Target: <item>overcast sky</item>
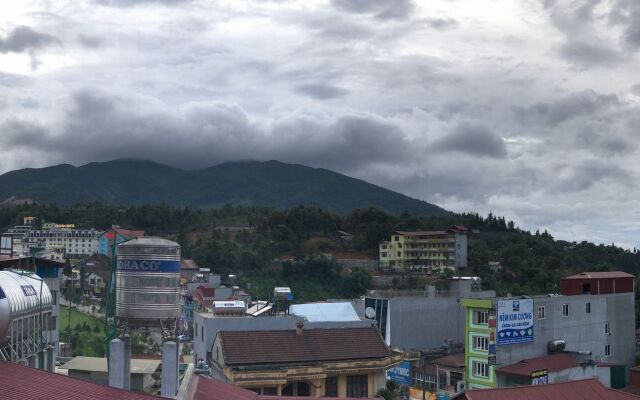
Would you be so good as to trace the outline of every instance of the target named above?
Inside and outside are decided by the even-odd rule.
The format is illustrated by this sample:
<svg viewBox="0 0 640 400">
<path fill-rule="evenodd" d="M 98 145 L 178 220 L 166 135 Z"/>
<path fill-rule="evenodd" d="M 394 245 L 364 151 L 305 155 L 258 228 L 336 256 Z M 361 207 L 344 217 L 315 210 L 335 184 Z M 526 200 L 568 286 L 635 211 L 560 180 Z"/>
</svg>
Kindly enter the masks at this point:
<svg viewBox="0 0 640 400">
<path fill-rule="evenodd" d="M 20 0 L 0 4 L 0 171 L 65 163 L 77 164 L 126 157 L 150 159 L 185 168 L 198 168 L 238 159 L 276 160 L 332 169 L 458 211 L 495 212 L 528 229 L 547 229 L 558 238 L 640 246 L 640 1 L 632 0 L 412 0 L 206 1 L 202 0 Z"/>
</svg>

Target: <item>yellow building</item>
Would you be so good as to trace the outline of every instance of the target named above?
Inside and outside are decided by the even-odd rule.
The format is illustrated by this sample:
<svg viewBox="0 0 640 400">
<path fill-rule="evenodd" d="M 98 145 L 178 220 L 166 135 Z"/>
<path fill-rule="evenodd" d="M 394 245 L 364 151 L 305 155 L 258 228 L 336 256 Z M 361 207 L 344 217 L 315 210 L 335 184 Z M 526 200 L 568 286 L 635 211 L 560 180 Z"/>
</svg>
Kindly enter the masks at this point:
<svg viewBox="0 0 640 400">
<path fill-rule="evenodd" d="M 390 350 L 374 327 L 351 328 L 305 329 L 300 324 L 296 330 L 242 331 L 219 331 L 212 347 L 211 366 L 214 373 L 224 376 L 228 382 L 264 395 L 315 397 L 373 397 L 378 390 L 385 387 L 386 370 L 403 361 L 403 354 Z"/>
<path fill-rule="evenodd" d="M 433 273 L 441 273 L 447 270 L 461 269 L 467 267 L 467 229 L 462 226 L 455 226 L 446 230 L 436 231 L 395 231 L 389 240 L 379 244 L 379 256 L 380 266 L 384 268 L 404 268 Z"/>
</svg>

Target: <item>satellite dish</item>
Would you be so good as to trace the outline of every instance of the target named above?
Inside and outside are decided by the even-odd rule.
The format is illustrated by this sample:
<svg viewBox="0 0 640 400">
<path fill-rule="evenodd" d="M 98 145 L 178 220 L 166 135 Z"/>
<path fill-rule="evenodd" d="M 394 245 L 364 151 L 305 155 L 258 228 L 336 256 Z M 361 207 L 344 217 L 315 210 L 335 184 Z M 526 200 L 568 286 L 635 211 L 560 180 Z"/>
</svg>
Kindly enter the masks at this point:
<svg viewBox="0 0 640 400">
<path fill-rule="evenodd" d="M 375 309 L 371 307 L 366 307 L 365 310 L 365 316 L 369 319 L 375 319 Z"/>
</svg>

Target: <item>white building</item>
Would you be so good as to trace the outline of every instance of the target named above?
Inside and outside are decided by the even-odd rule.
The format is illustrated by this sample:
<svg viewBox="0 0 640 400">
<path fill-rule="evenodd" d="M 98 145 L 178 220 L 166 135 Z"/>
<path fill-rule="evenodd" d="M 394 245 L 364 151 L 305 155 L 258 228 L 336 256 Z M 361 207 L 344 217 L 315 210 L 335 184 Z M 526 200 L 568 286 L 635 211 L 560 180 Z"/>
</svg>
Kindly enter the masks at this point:
<svg viewBox="0 0 640 400">
<path fill-rule="evenodd" d="M 33 230 L 29 232 L 23 237 L 22 246 L 24 250 L 29 249 L 37 248 L 54 253 L 65 253 L 65 258 L 72 259 L 81 259 L 92 255 L 98 253 L 98 236 L 103 232 L 95 229 L 63 229 L 53 228 L 50 230 Z"/>
</svg>

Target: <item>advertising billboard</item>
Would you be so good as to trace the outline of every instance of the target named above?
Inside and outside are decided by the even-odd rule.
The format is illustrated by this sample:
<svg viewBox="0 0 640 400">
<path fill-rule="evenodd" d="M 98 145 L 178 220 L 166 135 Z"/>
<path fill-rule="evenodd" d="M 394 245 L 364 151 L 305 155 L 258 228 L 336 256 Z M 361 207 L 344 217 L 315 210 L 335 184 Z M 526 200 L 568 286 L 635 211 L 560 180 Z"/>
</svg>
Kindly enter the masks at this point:
<svg viewBox="0 0 640 400">
<path fill-rule="evenodd" d="M 400 385 L 404 385 L 406 386 L 410 385 L 410 367 L 409 362 L 405 361 L 387 370 L 387 379 L 395 382 Z"/>
<path fill-rule="evenodd" d="M 517 299 L 515 300 L 502 300 L 497 302 L 497 334 L 496 341 L 498 345 L 505 345 L 532 342 L 534 341 L 534 336 L 533 299 Z"/>
<path fill-rule="evenodd" d="M 549 383 L 548 380 L 548 370 L 544 369 L 540 370 L 534 371 L 531 374 L 531 385 L 540 385 Z"/>
</svg>

